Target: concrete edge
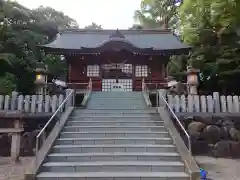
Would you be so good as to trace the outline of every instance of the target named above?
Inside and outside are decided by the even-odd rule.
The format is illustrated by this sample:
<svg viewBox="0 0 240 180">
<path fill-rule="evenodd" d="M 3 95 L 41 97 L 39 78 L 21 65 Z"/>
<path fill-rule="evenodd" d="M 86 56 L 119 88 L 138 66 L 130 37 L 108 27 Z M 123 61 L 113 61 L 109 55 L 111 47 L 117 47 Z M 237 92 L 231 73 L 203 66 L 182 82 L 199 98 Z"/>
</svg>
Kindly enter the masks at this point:
<svg viewBox="0 0 240 180">
<path fill-rule="evenodd" d="M 144 92 L 142 92 L 142 94 L 146 104 L 147 104 L 148 107 L 152 107 L 152 104 L 148 95 Z"/>
<path fill-rule="evenodd" d="M 86 107 L 87 104 L 92 92 L 88 93 L 85 95 L 81 104 L 82 107 Z"/>
<path fill-rule="evenodd" d="M 187 173 L 189 173 L 190 177 L 191 180 L 199 180 L 200 178 L 199 166 L 197 164 L 194 158 L 195 157 L 189 157 L 189 153 L 188 149 L 185 144 L 176 128 L 171 119 L 168 113 L 165 109 L 164 107 L 161 107 L 157 108 L 159 115 L 164 121 L 165 126 L 168 130 L 172 138 L 174 143 L 176 146 L 177 150 L 180 155 L 181 158 L 185 165 Z"/>
<path fill-rule="evenodd" d="M 56 123 L 56 124 L 51 132 L 47 138 L 44 142 L 41 148 L 36 155 L 34 159 L 31 163 L 28 169 L 26 170 L 24 178 L 26 180 L 35 180 L 37 174 L 40 167 L 44 161 L 60 132 L 64 126 L 68 118 L 71 114 L 74 108 L 75 107 L 69 107 L 66 112 L 64 112 L 60 118 L 60 123 Z M 38 161 L 35 160 L 38 159 Z"/>
</svg>

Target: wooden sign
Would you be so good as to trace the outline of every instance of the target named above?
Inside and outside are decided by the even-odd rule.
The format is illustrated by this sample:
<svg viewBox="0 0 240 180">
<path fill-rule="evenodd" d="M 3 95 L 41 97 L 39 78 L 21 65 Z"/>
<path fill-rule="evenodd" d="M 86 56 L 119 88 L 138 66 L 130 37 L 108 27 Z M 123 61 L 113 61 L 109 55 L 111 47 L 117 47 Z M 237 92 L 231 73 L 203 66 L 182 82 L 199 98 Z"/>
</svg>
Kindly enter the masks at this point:
<svg viewBox="0 0 240 180">
<path fill-rule="evenodd" d="M 112 63 L 110 64 L 106 64 L 102 65 L 102 69 L 106 70 L 117 69 L 123 69 L 124 67 L 124 63 Z"/>
</svg>

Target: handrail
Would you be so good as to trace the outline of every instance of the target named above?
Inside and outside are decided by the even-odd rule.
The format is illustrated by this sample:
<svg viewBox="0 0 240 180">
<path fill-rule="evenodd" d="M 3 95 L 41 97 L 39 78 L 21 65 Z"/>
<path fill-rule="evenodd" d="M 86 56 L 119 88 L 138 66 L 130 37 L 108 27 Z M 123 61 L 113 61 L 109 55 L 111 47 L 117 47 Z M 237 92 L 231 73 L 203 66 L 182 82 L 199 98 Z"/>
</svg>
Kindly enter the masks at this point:
<svg viewBox="0 0 240 180">
<path fill-rule="evenodd" d="M 92 79 L 90 78 L 88 83 L 87 90 L 86 94 L 87 94 L 91 93 L 92 89 Z"/>
<path fill-rule="evenodd" d="M 162 94 L 160 90 L 158 90 L 158 100 L 159 98 L 158 102 L 160 107 L 160 101 L 161 103 L 160 98 L 161 98 L 168 109 L 173 116 L 176 120 L 181 129 L 184 133 L 186 136 L 188 140 L 188 149 L 190 162 L 190 166 L 191 166 L 192 158 L 192 144 L 190 135 L 188 133 L 175 113 L 174 112 L 172 108 L 170 106 L 167 101 Z"/>
<path fill-rule="evenodd" d="M 149 98 L 150 93 L 148 88 L 145 82 L 144 77 L 142 80 L 142 93 L 144 97 L 144 99 L 148 107 L 151 107 L 152 106 L 151 102 Z"/>
<path fill-rule="evenodd" d="M 45 125 L 41 130 L 36 137 L 36 152 L 40 149 L 39 146 L 39 141 L 41 136 L 44 135 L 43 138 L 44 138 L 43 140 L 47 139 L 46 138 L 44 134 L 45 134 L 45 131 L 46 129 L 58 113 L 61 109 L 62 110 L 63 107 L 67 101 L 72 95 L 74 100 L 74 90 L 72 90 L 67 96 L 57 109 L 53 114 L 46 124 Z"/>
<path fill-rule="evenodd" d="M 148 91 L 149 91 L 146 83 L 145 82 L 144 77 L 142 80 L 142 92 L 144 93 L 148 93 Z"/>
</svg>

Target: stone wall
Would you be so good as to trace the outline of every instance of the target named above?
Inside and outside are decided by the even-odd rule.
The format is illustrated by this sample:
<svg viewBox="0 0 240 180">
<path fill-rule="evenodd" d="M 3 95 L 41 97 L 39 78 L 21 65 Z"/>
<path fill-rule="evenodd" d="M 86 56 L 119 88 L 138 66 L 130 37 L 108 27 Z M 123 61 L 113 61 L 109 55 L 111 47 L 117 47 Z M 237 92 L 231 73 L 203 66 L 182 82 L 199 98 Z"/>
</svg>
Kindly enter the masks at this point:
<svg viewBox="0 0 240 180">
<path fill-rule="evenodd" d="M 20 156 L 24 157 L 27 156 L 33 156 L 35 155 L 36 137 L 40 131 L 47 122 L 51 116 L 48 116 L 36 117 L 24 120 L 24 132 L 22 132 L 21 137 Z M 3 133 L 2 135 L 0 132 L 0 158 L 1 156 L 6 157 L 10 157 L 11 139 L 11 133 L 7 134 L 8 133 Z M 6 120 L 0 119 L 0 128 L 4 128 L 11 127 L 11 123 L 13 123 L 9 120 Z M 47 130 L 47 134 L 49 133 L 55 124 L 57 120 L 57 118 L 55 118 L 49 126 Z"/>
<path fill-rule="evenodd" d="M 193 154 L 198 155 L 210 155 L 216 157 L 235 157 L 240 158 L 240 117 L 231 117 L 227 116 L 223 117 L 215 116 L 202 117 L 198 116 L 188 117 L 181 116 L 180 119 L 184 126 L 187 130 L 191 137 Z M 185 142 L 187 142 L 186 136 L 185 138 L 182 132 L 181 134 Z M 180 130 L 179 128 L 179 132 L 181 132 Z"/>
<path fill-rule="evenodd" d="M 30 156 L 34 156 L 35 155 L 36 137 L 39 132 L 39 130 L 34 130 L 36 131 L 28 132 L 24 132 L 21 137 L 20 155 L 22 157 Z M 1 145 L 0 152 L 0 156 L 7 157 L 11 156 L 10 155 L 11 141 L 11 134 L 1 134 L 0 137 L 0 147 Z"/>
</svg>

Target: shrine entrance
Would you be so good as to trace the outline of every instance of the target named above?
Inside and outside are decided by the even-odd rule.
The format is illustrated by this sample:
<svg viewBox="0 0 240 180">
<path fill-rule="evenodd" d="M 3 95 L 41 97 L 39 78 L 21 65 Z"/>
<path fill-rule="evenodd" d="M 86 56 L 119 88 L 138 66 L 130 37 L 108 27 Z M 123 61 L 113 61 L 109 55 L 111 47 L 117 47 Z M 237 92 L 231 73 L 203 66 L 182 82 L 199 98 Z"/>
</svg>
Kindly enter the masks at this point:
<svg viewBox="0 0 240 180">
<path fill-rule="evenodd" d="M 122 63 L 118 63 L 104 64 L 101 66 L 102 78 L 102 91 L 115 91 L 119 90 L 124 91 L 132 91 L 133 89 L 133 82 L 132 80 L 133 68 L 132 64 L 125 64 L 124 62 Z M 115 88 L 117 87 L 122 87 L 120 88 Z"/>
</svg>

